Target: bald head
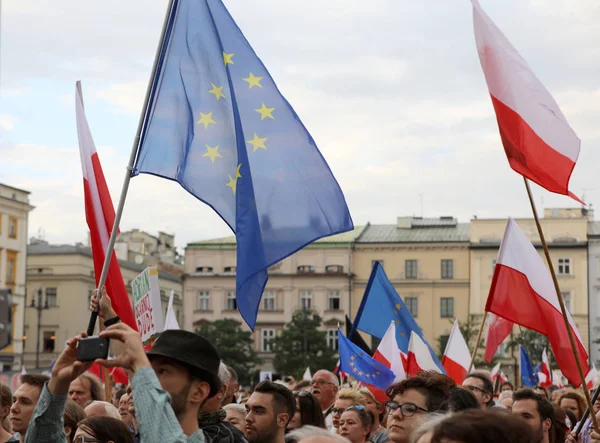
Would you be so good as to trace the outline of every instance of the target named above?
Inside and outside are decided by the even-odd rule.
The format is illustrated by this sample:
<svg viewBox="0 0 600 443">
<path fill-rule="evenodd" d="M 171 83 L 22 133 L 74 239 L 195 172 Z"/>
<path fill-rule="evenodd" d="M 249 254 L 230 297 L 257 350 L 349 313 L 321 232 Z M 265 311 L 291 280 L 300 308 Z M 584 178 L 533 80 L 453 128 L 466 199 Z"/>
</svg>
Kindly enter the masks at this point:
<svg viewBox="0 0 600 443">
<path fill-rule="evenodd" d="M 84 410 L 87 417 L 91 417 L 95 416 L 102 417 L 110 417 L 115 418 L 120 420 L 121 418 L 120 414 L 117 408 L 111 403 L 103 401 L 92 401 Z"/>
</svg>

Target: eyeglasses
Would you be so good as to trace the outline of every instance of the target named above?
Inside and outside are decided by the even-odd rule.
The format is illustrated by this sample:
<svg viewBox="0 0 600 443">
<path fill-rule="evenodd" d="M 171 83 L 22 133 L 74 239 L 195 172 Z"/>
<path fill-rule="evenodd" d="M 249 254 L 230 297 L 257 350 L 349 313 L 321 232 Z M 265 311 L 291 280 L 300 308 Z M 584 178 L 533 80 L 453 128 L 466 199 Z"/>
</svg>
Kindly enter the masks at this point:
<svg viewBox="0 0 600 443">
<path fill-rule="evenodd" d="M 419 411 L 425 412 L 429 412 L 429 411 L 420 407 L 413 403 L 408 403 L 400 404 L 394 401 L 388 401 L 385 406 L 388 414 L 393 414 L 396 410 L 400 409 L 401 413 L 404 417 L 411 417 Z"/>
<path fill-rule="evenodd" d="M 474 393 L 474 392 L 478 391 L 482 393 L 482 394 L 486 394 L 487 392 L 484 390 L 476 386 L 469 385 L 467 386 L 463 386 L 463 387 L 468 389 L 469 390 Z"/>
<path fill-rule="evenodd" d="M 331 410 L 331 414 L 334 415 L 340 415 L 346 410 L 342 408 L 336 409 L 338 408 L 332 408 Z"/>
<path fill-rule="evenodd" d="M 312 380 L 310 384 L 311 386 L 315 384 L 319 385 L 317 386 L 322 386 L 328 384 L 335 386 L 334 384 L 325 380 L 321 379 L 319 380 Z"/>
<path fill-rule="evenodd" d="M 312 394 L 308 391 L 304 390 L 299 390 L 301 391 L 293 391 L 293 395 L 296 395 L 300 397 L 305 397 L 310 395 Z"/>
<path fill-rule="evenodd" d="M 82 436 L 79 436 L 72 441 L 75 443 L 102 443 L 102 441 L 95 438 Z"/>
<path fill-rule="evenodd" d="M 355 405 L 345 409 L 341 408 L 332 408 L 331 410 L 331 414 L 334 415 L 342 414 L 343 412 L 355 410 L 358 411 L 364 411 L 365 407 L 361 405 Z"/>
</svg>

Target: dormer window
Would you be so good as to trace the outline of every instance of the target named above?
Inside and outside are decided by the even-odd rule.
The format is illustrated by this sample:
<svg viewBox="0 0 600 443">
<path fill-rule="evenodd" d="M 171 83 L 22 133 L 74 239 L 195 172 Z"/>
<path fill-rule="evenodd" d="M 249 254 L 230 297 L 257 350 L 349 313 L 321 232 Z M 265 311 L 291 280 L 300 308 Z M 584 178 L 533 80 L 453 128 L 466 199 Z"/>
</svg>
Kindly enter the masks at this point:
<svg viewBox="0 0 600 443">
<path fill-rule="evenodd" d="M 316 272 L 316 268 L 314 266 L 310 265 L 302 265 L 297 267 L 297 272 L 300 274 L 305 274 L 314 273 Z"/>
<path fill-rule="evenodd" d="M 341 265 L 327 265 L 325 269 L 325 272 L 331 274 L 339 274 L 343 273 L 344 269 L 345 268 Z"/>
<path fill-rule="evenodd" d="M 224 267 L 224 273 L 233 274 L 236 272 L 236 266 L 228 266 Z"/>
<path fill-rule="evenodd" d="M 198 273 L 211 273 L 213 272 L 213 268 L 208 266 L 197 266 L 195 272 Z"/>
</svg>

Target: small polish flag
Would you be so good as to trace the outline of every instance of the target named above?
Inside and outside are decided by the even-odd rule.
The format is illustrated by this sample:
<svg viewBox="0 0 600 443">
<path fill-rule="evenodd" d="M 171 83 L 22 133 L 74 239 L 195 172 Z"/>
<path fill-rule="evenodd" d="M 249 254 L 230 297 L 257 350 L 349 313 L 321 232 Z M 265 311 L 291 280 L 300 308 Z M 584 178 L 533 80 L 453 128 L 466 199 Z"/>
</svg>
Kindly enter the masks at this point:
<svg viewBox="0 0 600 443">
<path fill-rule="evenodd" d="M 441 372 L 439 367 L 434 361 L 431 356 L 430 350 L 420 337 L 412 330 L 410 338 L 407 360 L 407 374 L 411 377 L 416 375 L 420 370 L 429 371 Z"/>
<path fill-rule="evenodd" d="M 544 379 L 540 378 L 540 385 L 543 387 L 549 387 L 552 383 L 552 379 L 551 375 L 549 362 L 547 354 L 546 348 L 544 348 L 542 355 L 541 374 L 543 374 L 543 378 Z"/>
<path fill-rule="evenodd" d="M 467 374 L 469 368 L 471 356 L 466 342 L 459 328 L 458 320 L 455 320 L 452 330 L 450 334 L 442 360 L 442 364 L 448 376 L 452 378 L 457 384 L 462 384 Z"/>
</svg>

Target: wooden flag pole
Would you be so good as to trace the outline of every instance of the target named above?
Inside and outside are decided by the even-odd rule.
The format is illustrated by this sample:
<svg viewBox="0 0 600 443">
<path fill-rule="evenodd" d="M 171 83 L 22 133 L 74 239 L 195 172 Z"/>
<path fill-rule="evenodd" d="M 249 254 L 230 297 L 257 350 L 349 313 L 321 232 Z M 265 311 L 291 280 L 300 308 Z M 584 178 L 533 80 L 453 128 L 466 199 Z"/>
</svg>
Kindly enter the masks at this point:
<svg viewBox="0 0 600 443">
<path fill-rule="evenodd" d="M 105 400 L 109 402 L 111 401 L 112 389 L 112 384 L 106 367 L 102 366 L 102 375 L 104 379 L 105 387 Z M 99 321 L 100 331 L 104 330 L 105 329 L 104 324 L 104 319 L 100 316 Z"/>
<path fill-rule="evenodd" d="M 585 377 L 576 347 L 575 341 L 568 319 L 566 310 L 563 299 L 548 248 L 539 219 L 531 191 L 528 179 L 523 177 L 537 228 L 547 262 L 552 278 L 560 306 L 562 315 L 568 335 L 570 343 L 581 381 L 587 405 L 590 411 L 593 411 L 591 399 L 587 389 Z M 594 430 L 599 433 L 598 424 L 594 413 L 590 413 Z"/>
<path fill-rule="evenodd" d="M 477 352 L 479 346 L 481 341 L 482 335 L 485 325 L 487 318 L 488 312 L 484 310 L 484 314 L 480 328 L 475 345 L 470 362 L 467 373 L 468 375 L 471 371 L 472 367 L 473 367 Z"/>
</svg>

